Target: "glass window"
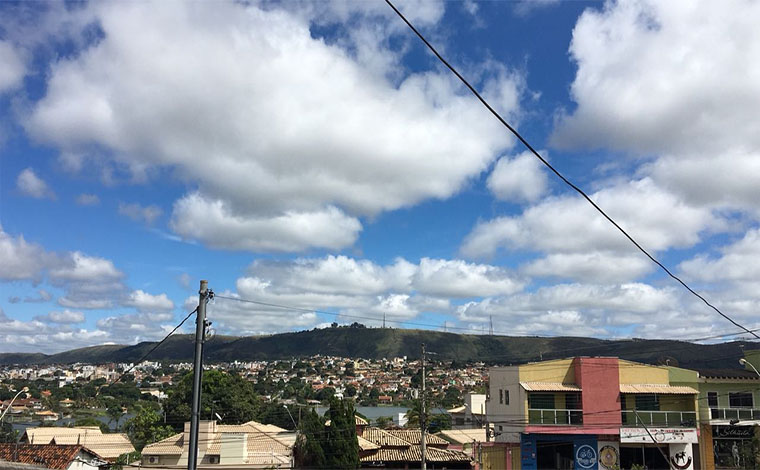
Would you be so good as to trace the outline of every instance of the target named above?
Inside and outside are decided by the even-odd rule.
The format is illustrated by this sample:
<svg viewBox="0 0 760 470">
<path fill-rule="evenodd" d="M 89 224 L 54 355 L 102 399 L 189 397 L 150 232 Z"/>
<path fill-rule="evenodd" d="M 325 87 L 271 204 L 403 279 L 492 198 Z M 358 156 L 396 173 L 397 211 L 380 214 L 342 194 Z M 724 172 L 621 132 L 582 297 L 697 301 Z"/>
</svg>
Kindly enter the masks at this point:
<svg viewBox="0 0 760 470">
<path fill-rule="evenodd" d="M 502 404 L 504 403 L 503 396 L 503 391 L 501 388 L 499 391 L 499 403 Z"/>
<path fill-rule="evenodd" d="M 565 395 L 566 409 L 574 410 L 578 410 L 582 409 L 581 400 L 581 393 L 566 393 Z"/>
<path fill-rule="evenodd" d="M 660 411 L 659 400 L 658 395 L 654 394 L 639 394 L 635 396 L 635 409 L 639 410 L 652 411 Z"/>
<path fill-rule="evenodd" d="M 538 409 L 555 409 L 555 397 L 553 393 L 532 393 L 528 395 L 529 403 L 529 408 Z"/>
<path fill-rule="evenodd" d="M 708 407 L 715 408 L 719 407 L 718 406 L 718 393 L 716 392 L 707 392 L 707 397 Z"/>
<path fill-rule="evenodd" d="M 506 405 L 509 405 L 509 390 L 505 390 L 504 393 L 504 400 Z"/>
<path fill-rule="evenodd" d="M 729 403 L 730 407 L 735 408 L 753 408 L 753 398 L 751 392 L 738 392 L 736 393 L 729 393 Z"/>
</svg>

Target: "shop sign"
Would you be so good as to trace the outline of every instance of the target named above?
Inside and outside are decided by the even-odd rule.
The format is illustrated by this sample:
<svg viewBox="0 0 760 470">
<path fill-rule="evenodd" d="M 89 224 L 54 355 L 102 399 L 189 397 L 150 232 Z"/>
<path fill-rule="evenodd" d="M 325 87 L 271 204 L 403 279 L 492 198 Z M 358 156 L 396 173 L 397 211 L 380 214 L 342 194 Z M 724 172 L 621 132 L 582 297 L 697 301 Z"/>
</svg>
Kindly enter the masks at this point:
<svg viewBox="0 0 760 470">
<path fill-rule="evenodd" d="M 597 450 L 589 444 L 585 444 L 577 446 L 576 451 L 575 460 L 576 468 L 585 469 L 596 469 L 598 460 L 597 454 Z"/>
<path fill-rule="evenodd" d="M 613 441 L 599 441 L 598 445 L 599 451 L 599 465 L 602 470 L 613 470 L 619 467 L 620 461 L 618 443 Z"/>
<path fill-rule="evenodd" d="M 713 426 L 713 437 L 716 438 L 745 439 L 750 439 L 754 437 L 754 426 Z"/>
<path fill-rule="evenodd" d="M 642 428 L 620 428 L 620 443 L 691 443 L 693 444 L 698 443 L 698 437 L 696 429 L 670 428 L 659 428 L 651 427 L 647 429 Z"/>
<path fill-rule="evenodd" d="M 688 444 L 673 443 L 669 445 L 670 463 L 672 467 L 677 470 L 693 470 L 693 459 L 692 446 Z"/>
</svg>

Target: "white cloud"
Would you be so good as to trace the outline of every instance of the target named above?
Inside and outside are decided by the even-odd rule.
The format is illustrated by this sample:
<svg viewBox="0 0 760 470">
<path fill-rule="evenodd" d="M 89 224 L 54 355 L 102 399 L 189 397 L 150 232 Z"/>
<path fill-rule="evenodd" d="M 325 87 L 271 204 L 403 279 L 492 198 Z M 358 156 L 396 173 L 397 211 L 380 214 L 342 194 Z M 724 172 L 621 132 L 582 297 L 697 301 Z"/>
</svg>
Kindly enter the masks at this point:
<svg viewBox="0 0 760 470">
<path fill-rule="evenodd" d="M 579 19 L 574 29 L 570 52 L 579 67 L 570 91 L 578 105 L 574 113 L 560 121 L 555 140 L 565 145 L 599 146 L 630 150 L 636 153 L 668 152 L 714 154 L 733 148 L 760 149 L 760 135 L 755 117 L 760 100 L 760 64 L 756 59 L 760 54 L 760 33 L 755 22 L 760 15 L 760 5 L 755 2 L 666 2 L 625 0 L 605 3 L 603 10 L 587 9 Z"/>
<path fill-rule="evenodd" d="M 107 332 L 111 337 L 119 339 L 122 343 L 130 341 L 134 343 L 145 341 L 160 339 L 168 333 L 174 326 L 172 322 L 174 318 L 171 313 L 139 313 L 135 314 L 126 314 L 106 317 L 99 319 L 96 323 L 98 329 Z"/>
<path fill-rule="evenodd" d="M 312 37 L 308 21 L 273 7 L 265 11 L 251 5 L 157 2 L 146 9 L 145 4 L 113 3 L 93 5 L 106 37 L 75 58 L 61 60 L 53 66 L 46 96 L 36 104 L 25 126 L 31 135 L 75 155 L 95 144 L 111 150 L 115 160 L 146 176 L 151 168 L 168 167 L 178 177 L 197 185 L 199 192 L 177 201 L 172 219 L 179 234 L 187 238 L 191 224 L 189 201 L 225 209 L 222 220 L 237 227 L 228 238 L 216 233 L 197 238 L 216 247 L 262 251 L 303 250 L 305 246 L 342 247 L 350 245 L 359 229 L 356 217 L 413 205 L 429 198 L 449 198 L 488 167 L 497 155 L 510 147 L 511 139 L 447 73 L 412 73 L 394 83 L 372 73 L 343 48 Z M 338 222 L 344 230 L 320 231 L 312 240 L 269 228 L 283 219 Z M 502 75 L 486 84 L 508 105 L 507 114 L 515 113 L 521 85 L 513 75 Z M 416 15 L 431 20 L 439 16 L 440 4 L 421 2 Z M 206 162 L 213 161 L 212 172 Z"/>
<path fill-rule="evenodd" d="M 547 178 L 542 165 L 532 153 L 525 152 L 512 158 L 504 157 L 499 159 L 487 181 L 488 188 L 499 200 L 535 201 L 545 193 L 547 185 Z"/>
<path fill-rule="evenodd" d="M 523 289 L 524 282 L 508 271 L 502 268 L 488 265 L 470 263 L 460 260 L 446 260 L 422 258 L 412 280 L 413 286 L 416 291 L 426 295 L 445 297 L 475 297 L 512 294 Z"/>
<path fill-rule="evenodd" d="M 519 216 L 513 217 L 505 216 L 479 223 L 466 238 L 461 249 L 462 253 L 470 257 L 492 256 L 499 248 L 524 249 L 554 253 L 586 253 L 598 251 L 613 251 L 630 256 L 634 251 L 629 241 L 583 199 L 573 196 L 549 198 L 527 209 Z M 649 251 L 656 252 L 676 247 L 681 248 L 692 246 L 700 240 L 700 233 L 706 230 L 721 228 L 721 222 L 709 210 L 688 205 L 675 196 L 658 187 L 648 178 L 601 189 L 589 196 Z"/>
<path fill-rule="evenodd" d="M 100 204 L 100 198 L 95 194 L 88 194 L 84 193 L 77 196 L 76 201 L 77 205 L 88 206 L 95 206 Z"/>
<path fill-rule="evenodd" d="M 21 57 L 11 43 L 7 41 L 0 41 L 0 64 L 3 64 L 0 68 L 0 94 L 10 91 L 19 87 L 26 73 L 26 67 Z"/>
<path fill-rule="evenodd" d="M 642 254 L 638 253 L 627 254 L 599 251 L 592 251 L 580 253 L 553 253 L 527 263 L 521 267 L 520 271 L 530 276 L 584 280 L 588 282 L 622 282 L 637 279 L 655 269 L 655 265 Z"/>
<path fill-rule="evenodd" d="M 27 168 L 20 172 L 16 181 L 18 190 L 24 195 L 40 199 L 49 197 L 54 199 L 54 194 L 50 189 L 45 181 L 38 177 L 32 168 Z"/>
<path fill-rule="evenodd" d="M 140 290 L 135 290 L 129 294 L 128 298 L 123 303 L 123 305 L 135 307 L 139 312 L 159 312 L 170 311 L 174 308 L 174 304 L 165 293 L 157 295 L 150 294 Z"/>
<path fill-rule="evenodd" d="M 211 247 L 217 248 L 258 251 L 303 251 L 311 247 L 338 249 L 350 246 L 355 242 L 361 227 L 360 222 L 334 207 L 308 212 L 289 211 L 271 217 L 250 215 L 235 214 L 223 200 L 209 200 L 197 192 L 176 201 L 170 225 L 173 231 L 185 238 L 193 240 L 199 240 Z"/>
<path fill-rule="evenodd" d="M 152 225 L 162 214 L 162 209 L 155 205 L 143 206 L 137 203 L 126 203 L 120 202 L 118 208 L 119 213 L 137 222 L 143 223 L 147 225 Z"/>
<path fill-rule="evenodd" d="M 85 322 L 85 317 L 83 313 L 78 311 L 65 310 L 63 311 L 51 311 L 48 315 L 35 317 L 35 320 L 41 321 L 46 323 L 67 324 L 73 324 Z"/>
<path fill-rule="evenodd" d="M 51 283 L 57 286 L 62 286 L 66 288 L 66 294 L 58 299 L 58 304 L 66 308 L 99 309 L 112 307 L 115 299 L 121 296 L 125 287 L 122 281 L 124 274 L 114 266 L 112 261 L 102 258 L 89 256 L 79 252 L 71 252 L 59 264 L 49 270 L 48 276 Z"/>
<path fill-rule="evenodd" d="M 42 247 L 36 244 L 26 242 L 22 234 L 14 238 L 2 230 L 0 225 L 0 279 L 12 281 L 15 280 L 26 280 L 39 281 L 42 275 L 42 271 L 48 264 L 51 258 L 51 254 L 47 253 Z"/>
</svg>

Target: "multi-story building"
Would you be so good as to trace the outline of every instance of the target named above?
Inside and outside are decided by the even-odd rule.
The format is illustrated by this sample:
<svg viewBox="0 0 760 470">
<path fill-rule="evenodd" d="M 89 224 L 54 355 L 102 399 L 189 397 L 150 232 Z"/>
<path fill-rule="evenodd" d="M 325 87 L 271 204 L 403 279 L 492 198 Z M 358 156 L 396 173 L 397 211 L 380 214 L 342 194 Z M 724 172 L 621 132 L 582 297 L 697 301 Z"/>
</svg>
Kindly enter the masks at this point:
<svg viewBox="0 0 760 470">
<path fill-rule="evenodd" d="M 508 468 L 537 469 L 597 469 L 630 468 L 635 464 L 653 468 L 695 469 L 699 463 L 697 417 L 698 390 L 692 386 L 671 384 L 669 368 L 648 365 L 607 357 L 576 357 L 569 359 L 557 360 L 491 369 L 487 413 L 488 421 L 493 425 L 496 443 L 509 447 Z"/>
</svg>

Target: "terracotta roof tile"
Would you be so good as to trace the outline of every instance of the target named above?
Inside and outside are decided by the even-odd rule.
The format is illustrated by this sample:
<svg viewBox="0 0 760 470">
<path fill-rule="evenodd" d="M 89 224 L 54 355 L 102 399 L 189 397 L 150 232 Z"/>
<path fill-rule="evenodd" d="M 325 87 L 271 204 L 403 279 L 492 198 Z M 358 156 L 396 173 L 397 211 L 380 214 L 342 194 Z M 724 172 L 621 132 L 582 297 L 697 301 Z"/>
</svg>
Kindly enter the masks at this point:
<svg viewBox="0 0 760 470">
<path fill-rule="evenodd" d="M 0 444 L 0 460 L 25 464 L 29 464 L 43 467 L 51 469 L 66 469 L 74 459 L 78 456 L 80 452 L 86 452 L 96 458 L 101 458 L 96 454 L 86 449 L 80 445 L 50 445 L 52 444 L 39 445 L 6 443 Z"/>
</svg>

